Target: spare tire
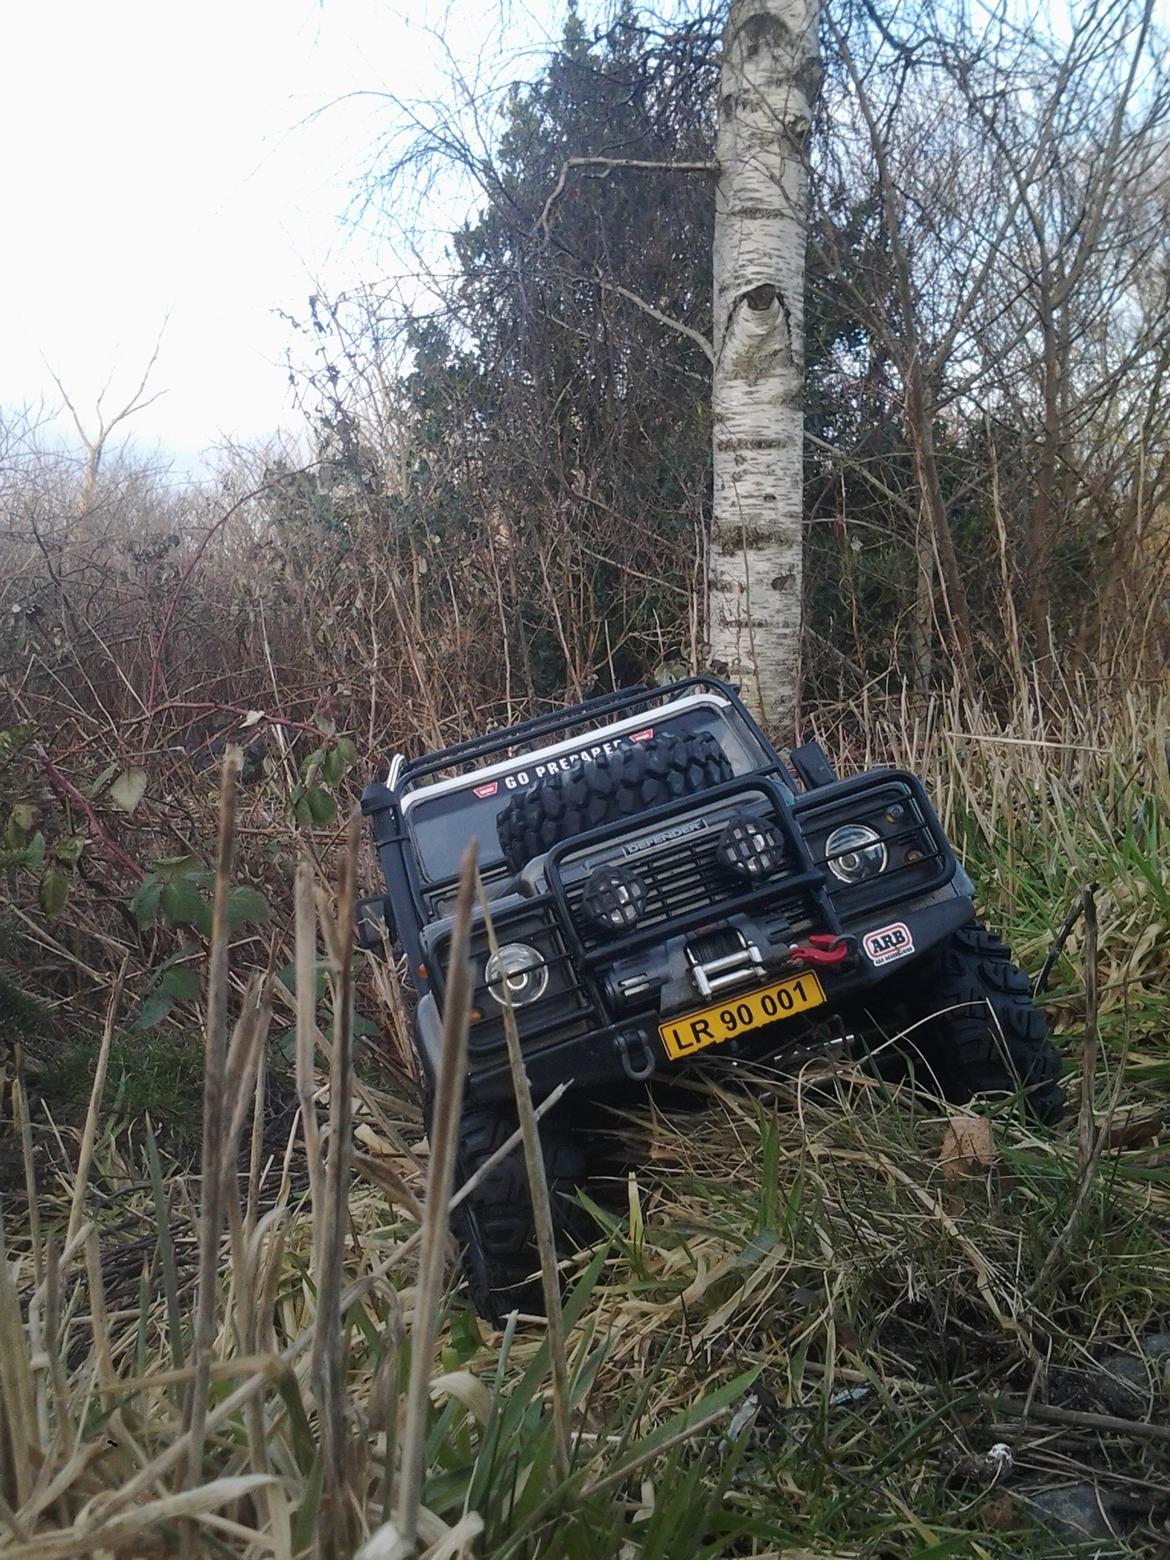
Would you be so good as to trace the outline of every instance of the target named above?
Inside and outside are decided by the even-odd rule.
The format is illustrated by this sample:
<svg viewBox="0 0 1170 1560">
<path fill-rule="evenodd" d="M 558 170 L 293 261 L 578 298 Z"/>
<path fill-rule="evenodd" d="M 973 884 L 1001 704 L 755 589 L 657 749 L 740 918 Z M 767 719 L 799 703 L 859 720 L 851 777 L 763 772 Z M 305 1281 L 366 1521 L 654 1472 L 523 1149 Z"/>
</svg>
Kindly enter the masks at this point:
<svg viewBox="0 0 1170 1560">
<path fill-rule="evenodd" d="M 733 768 L 713 734 L 701 732 L 667 734 L 580 760 L 567 769 L 545 775 L 510 800 L 497 819 L 499 841 L 507 864 L 515 872 L 561 841 L 609 822 L 636 817 L 647 808 L 703 791 L 733 778 Z"/>
</svg>

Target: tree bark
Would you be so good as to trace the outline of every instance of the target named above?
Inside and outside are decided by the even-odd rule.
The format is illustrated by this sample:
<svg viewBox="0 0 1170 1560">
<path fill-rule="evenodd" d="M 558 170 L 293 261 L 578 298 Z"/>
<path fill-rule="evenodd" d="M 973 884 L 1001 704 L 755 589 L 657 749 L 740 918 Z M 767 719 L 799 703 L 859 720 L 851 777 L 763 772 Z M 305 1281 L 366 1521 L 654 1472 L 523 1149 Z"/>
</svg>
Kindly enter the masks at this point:
<svg viewBox="0 0 1170 1560">
<path fill-rule="evenodd" d="M 807 226 L 807 183 L 804 148 L 819 80 L 817 28 L 819 0 L 732 0 L 725 29 L 716 150 L 718 169 L 714 239 L 713 524 L 709 589 L 711 662 L 740 684 L 748 705 L 771 725 L 782 726 L 792 718 L 797 696 L 801 618 L 803 473 L 804 273 Z"/>
</svg>

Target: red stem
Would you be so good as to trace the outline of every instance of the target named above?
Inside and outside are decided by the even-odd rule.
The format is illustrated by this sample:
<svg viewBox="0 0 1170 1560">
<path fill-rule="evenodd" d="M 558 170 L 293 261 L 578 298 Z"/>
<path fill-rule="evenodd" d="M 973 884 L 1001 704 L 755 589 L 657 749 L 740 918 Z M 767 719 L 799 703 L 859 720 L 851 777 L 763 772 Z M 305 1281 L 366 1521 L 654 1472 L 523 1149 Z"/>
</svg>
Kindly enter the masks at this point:
<svg viewBox="0 0 1170 1560">
<path fill-rule="evenodd" d="M 80 810 L 89 822 L 96 841 L 108 856 L 140 880 L 146 875 L 143 868 L 130 857 L 106 832 L 88 800 L 53 764 L 41 744 L 33 742 L 32 750 L 40 761 L 54 790 Z"/>
</svg>

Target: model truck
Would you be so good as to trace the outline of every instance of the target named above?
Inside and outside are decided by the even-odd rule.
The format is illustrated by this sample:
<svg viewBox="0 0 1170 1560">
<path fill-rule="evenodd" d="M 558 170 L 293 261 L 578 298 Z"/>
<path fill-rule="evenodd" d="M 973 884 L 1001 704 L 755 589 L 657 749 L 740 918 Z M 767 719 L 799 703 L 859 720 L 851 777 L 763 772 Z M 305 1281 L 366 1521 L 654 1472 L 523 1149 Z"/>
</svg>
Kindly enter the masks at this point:
<svg viewBox="0 0 1170 1560">
<path fill-rule="evenodd" d="M 1025 975 L 1013 965 L 1008 948 L 974 919 L 973 889 L 917 777 L 890 767 L 838 778 L 815 743 L 777 752 L 731 686 L 709 676 L 660 687 L 623 689 L 392 766 L 362 794 L 387 890 L 360 907 L 366 943 L 382 942 L 385 927 L 404 954 L 413 1000 L 414 1035 L 427 1099 L 435 1079 L 458 868 L 468 841 L 475 838 L 498 952 L 492 953 L 478 907 L 471 928 L 474 987 L 456 1177 L 464 1183 L 514 1134 L 517 1118 L 504 1034 L 504 1007 L 511 1002 L 534 1099 L 572 1083 L 539 1129 L 559 1236 L 568 1244 L 581 1213 L 574 1193 L 591 1175 L 601 1112 L 709 1065 L 777 1064 L 832 1043 L 887 1079 L 903 1077 L 951 1102 L 1012 1093 L 1040 1123 L 1060 1118 L 1059 1061 Z M 486 1173 L 456 1213 L 456 1230 L 473 1303 L 490 1320 L 538 1304 L 534 1218 L 519 1148 Z"/>
</svg>

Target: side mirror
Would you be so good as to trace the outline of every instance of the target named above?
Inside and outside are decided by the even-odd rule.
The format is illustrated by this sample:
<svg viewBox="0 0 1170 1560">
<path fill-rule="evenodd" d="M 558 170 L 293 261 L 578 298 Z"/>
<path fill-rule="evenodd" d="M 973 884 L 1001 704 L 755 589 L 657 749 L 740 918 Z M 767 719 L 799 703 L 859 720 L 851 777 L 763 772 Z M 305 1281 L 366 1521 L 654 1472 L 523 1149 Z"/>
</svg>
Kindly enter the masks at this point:
<svg viewBox="0 0 1170 1560">
<path fill-rule="evenodd" d="M 386 935 L 392 943 L 397 935 L 388 896 L 384 895 L 374 895 L 358 901 L 355 907 L 355 931 L 359 946 L 368 951 L 378 953 L 383 952 Z"/>
<path fill-rule="evenodd" d="M 834 783 L 838 778 L 818 743 L 814 741 L 790 749 L 788 755 L 793 769 L 806 792 Z"/>
</svg>

